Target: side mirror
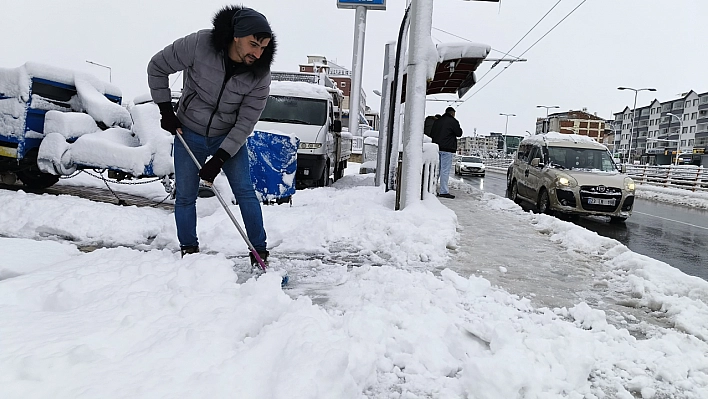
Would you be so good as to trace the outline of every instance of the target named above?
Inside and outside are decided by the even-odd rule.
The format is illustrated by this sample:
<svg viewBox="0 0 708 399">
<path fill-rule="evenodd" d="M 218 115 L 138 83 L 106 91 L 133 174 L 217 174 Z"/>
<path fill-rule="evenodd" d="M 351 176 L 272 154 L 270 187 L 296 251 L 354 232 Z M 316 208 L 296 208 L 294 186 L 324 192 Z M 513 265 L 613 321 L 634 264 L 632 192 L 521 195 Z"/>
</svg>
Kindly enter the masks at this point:
<svg viewBox="0 0 708 399">
<path fill-rule="evenodd" d="M 336 133 L 341 133 L 342 131 L 342 124 L 341 120 L 334 120 L 332 127 L 332 131 Z"/>
<path fill-rule="evenodd" d="M 534 167 L 539 167 L 540 163 L 540 158 L 533 158 L 531 162 L 531 166 Z"/>
</svg>

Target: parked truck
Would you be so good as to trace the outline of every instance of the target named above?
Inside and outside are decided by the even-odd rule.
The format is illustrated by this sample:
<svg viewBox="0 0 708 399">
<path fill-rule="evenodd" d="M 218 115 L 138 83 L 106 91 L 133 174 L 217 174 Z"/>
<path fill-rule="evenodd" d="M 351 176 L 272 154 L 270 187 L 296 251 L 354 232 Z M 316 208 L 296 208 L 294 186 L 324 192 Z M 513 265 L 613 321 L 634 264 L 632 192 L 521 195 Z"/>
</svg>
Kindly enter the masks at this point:
<svg viewBox="0 0 708 399">
<path fill-rule="evenodd" d="M 297 156 L 296 184 L 298 188 L 327 186 L 343 177 L 351 153 L 352 139 L 350 134 L 342 131 L 340 106 L 343 96 L 341 91 L 335 85 L 327 83 L 332 81 L 323 74 L 274 72 L 269 99 L 254 130 L 272 131 L 295 135 L 300 140 Z"/>
<path fill-rule="evenodd" d="M 83 117 L 76 118 L 76 124 L 85 127 L 88 119 L 96 130 L 101 126 L 108 128 L 103 120 L 96 121 L 86 113 L 87 101 L 82 101 L 77 90 L 76 80 L 83 82 L 85 87 L 90 87 L 108 103 L 119 107 L 122 99 L 120 91 L 109 84 L 97 80 L 88 75 L 75 76 L 74 72 L 35 63 L 29 63 L 17 68 L 0 68 L 0 174 L 5 182 L 17 177 L 29 188 L 46 188 L 59 181 L 59 176 L 42 170 L 38 163 L 40 146 L 45 137 L 45 122 L 47 114 L 68 113 L 81 113 Z M 54 128 L 60 124 L 59 118 L 55 118 Z M 72 142 L 78 137 L 68 137 Z"/>
</svg>

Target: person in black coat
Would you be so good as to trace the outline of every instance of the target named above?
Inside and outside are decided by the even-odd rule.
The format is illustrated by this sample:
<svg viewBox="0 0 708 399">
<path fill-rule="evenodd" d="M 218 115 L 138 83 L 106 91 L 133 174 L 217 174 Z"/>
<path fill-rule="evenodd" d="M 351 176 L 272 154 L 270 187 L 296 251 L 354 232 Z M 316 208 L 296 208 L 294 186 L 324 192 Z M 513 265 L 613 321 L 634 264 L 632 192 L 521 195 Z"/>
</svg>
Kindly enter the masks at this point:
<svg viewBox="0 0 708 399">
<path fill-rule="evenodd" d="M 426 117 L 424 121 L 424 134 L 427 136 L 432 138 L 432 127 L 435 121 L 440 118 L 441 115 L 437 114 L 433 116 L 431 115 Z"/>
<path fill-rule="evenodd" d="M 431 136 L 433 143 L 438 144 L 440 161 L 440 180 L 438 196 L 453 199 L 456 197 L 448 192 L 448 182 L 450 171 L 452 167 L 452 159 L 457 150 L 457 138 L 462 136 L 463 132 L 457 119 L 455 119 L 455 109 L 449 106 L 443 115 L 434 122 L 431 131 Z"/>
</svg>

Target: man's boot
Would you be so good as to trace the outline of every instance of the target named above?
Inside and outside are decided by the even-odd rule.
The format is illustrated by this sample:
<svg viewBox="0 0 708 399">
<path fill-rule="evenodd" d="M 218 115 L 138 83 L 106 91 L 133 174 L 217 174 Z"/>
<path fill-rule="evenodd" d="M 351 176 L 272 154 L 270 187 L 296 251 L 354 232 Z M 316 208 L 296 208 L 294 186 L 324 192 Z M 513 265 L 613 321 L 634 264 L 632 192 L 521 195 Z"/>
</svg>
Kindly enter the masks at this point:
<svg viewBox="0 0 708 399">
<path fill-rule="evenodd" d="M 253 254 L 252 251 L 249 255 L 252 269 L 252 273 L 259 275 L 264 273 L 264 271 Z M 259 256 L 263 261 L 267 268 L 268 265 L 268 260 L 269 252 L 266 250 L 256 250 Z"/>
<path fill-rule="evenodd" d="M 180 248 L 181 254 L 182 258 L 183 257 L 188 254 L 199 253 L 199 247 L 197 246 L 184 246 Z"/>
</svg>

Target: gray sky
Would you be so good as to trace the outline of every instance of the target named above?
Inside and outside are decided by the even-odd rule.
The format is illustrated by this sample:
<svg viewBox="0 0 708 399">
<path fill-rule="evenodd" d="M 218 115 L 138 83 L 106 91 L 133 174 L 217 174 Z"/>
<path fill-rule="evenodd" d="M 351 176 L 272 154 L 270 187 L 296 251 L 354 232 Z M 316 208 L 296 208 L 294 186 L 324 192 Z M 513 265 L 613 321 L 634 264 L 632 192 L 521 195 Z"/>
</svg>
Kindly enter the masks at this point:
<svg viewBox="0 0 708 399">
<path fill-rule="evenodd" d="M 467 95 L 468 100 L 459 106 L 457 115 L 467 136 L 473 133 L 504 132 L 505 118 L 498 113 L 512 113 L 518 115 L 509 119 L 508 133 L 520 135 L 526 130 L 534 131 L 535 118 L 546 113 L 536 105 L 558 105 L 564 110 L 585 108 L 605 118 L 634 103 L 634 92 L 616 90 L 618 86 L 657 88 L 656 93 L 640 92 L 637 105 L 647 105 L 654 97 L 664 102 L 692 89 L 700 93 L 708 90 L 705 72 L 708 56 L 703 47 L 702 23 L 708 15 L 708 2 L 704 0 L 587 0 L 569 17 L 523 56 L 528 62 L 514 64 L 491 81 L 507 64 L 500 64 L 482 79 Z M 1 67 L 17 67 L 30 60 L 91 73 L 107 80 L 109 70 L 84 62 L 89 60 L 112 67 L 113 83 L 122 90 L 126 101 L 147 91 L 145 68 L 152 55 L 177 38 L 210 26 L 213 13 L 226 3 L 220 1 L 150 0 L 62 0 L 0 0 L 3 31 Z M 278 36 L 279 47 L 273 69 L 295 71 L 308 54 L 321 54 L 346 67 L 351 67 L 354 11 L 336 9 L 336 0 L 259 0 L 242 3 L 265 14 Z M 474 42 L 488 44 L 494 49 L 489 57 L 499 57 L 513 47 L 559 0 L 502 0 L 502 4 L 456 0 L 435 0 L 432 35 L 435 43 L 462 41 L 437 29 L 444 30 Z M 378 110 L 380 100 L 372 91 L 381 88 L 384 44 L 396 40 L 406 0 L 387 0 L 387 11 L 368 11 L 363 82 L 369 106 Z M 509 55 L 517 56 L 523 53 L 583 0 L 563 0 Z M 427 114 L 440 113 L 449 104 L 442 102 L 427 102 Z M 486 62 L 477 70 L 478 79 L 487 73 L 492 63 Z"/>
</svg>

